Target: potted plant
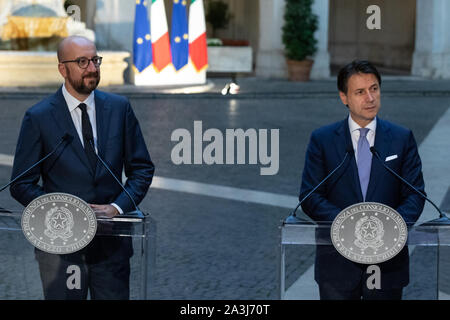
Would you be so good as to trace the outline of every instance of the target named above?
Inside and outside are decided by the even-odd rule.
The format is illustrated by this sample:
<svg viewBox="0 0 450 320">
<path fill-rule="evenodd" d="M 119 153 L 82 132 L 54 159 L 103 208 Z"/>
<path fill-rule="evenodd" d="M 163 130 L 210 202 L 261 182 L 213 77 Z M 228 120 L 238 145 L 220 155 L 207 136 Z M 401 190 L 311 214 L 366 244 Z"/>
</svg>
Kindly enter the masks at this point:
<svg viewBox="0 0 450 320">
<path fill-rule="evenodd" d="M 318 27 L 318 18 L 312 11 L 312 6 L 313 0 L 286 0 L 284 19 L 284 24 L 282 30 L 282 40 L 285 48 L 285 52 L 289 76 L 289 80 L 294 81 L 308 81 L 313 63 L 312 57 L 315 53 L 317 49 L 317 41 L 314 36 L 315 32 Z"/>
</svg>

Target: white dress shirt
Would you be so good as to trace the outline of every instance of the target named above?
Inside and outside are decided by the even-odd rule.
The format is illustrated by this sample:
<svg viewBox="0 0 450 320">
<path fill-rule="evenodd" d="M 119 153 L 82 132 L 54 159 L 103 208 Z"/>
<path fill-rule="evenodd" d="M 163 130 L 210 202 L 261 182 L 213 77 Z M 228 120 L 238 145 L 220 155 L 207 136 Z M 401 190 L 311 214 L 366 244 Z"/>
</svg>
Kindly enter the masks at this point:
<svg viewBox="0 0 450 320">
<path fill-rule="evenodd" d="M 82 103 L 86 104 L 87 110 L 92 128 L 94 140 L 94 144 L 97 153 L 97 136 L 96 117 L 95 106 L 94 91 L 82 102 L 77 99 L 70 94 L 63 83 L 62 91 L 75 127 L 82 145 L 84 146 L 83 136 L 82 131 L 82 111 L 78 106 Z"/>
<path fill-rule="evenodd" d="M 359 129 L 362 128 L 352 119 L 351 115 L 349 115 L 348 120 L 349 128 L 351 136 L 352 143 L 355 154 L 355 158 L 357 161 L 358 149 L 357 151 L 359 136 L 360 138 L 360 133 Z M 375 137 L 376 129 L 376 117 L 364 128 L 368 128 L 369 130 L 366 136 L 367 139 L 369 143 L 370 147 L 374 146 Z"/>
<path fill-rule="evenodd" d="M 76 130 L 78 134 L 81 143 L 84 148 L 84 144 L 82 130 L 82 111 L 78 106 L 82 103 L 86 104 L 89 117 L 92 128 L 94 140 L 94 144 L 96 153 L 98 153 L 97 142 L 97 136 L 96 115 L 95 106 L 94 91 L 82 102 L 77 99 L 70 94 L 63 83 L 62 89 L 62 93 L 66 102 Z M 113 206 L 118 210 L 120 214 L 123 214 L 123 210 L 116 204 L 112 203 Z"/>
</svg>

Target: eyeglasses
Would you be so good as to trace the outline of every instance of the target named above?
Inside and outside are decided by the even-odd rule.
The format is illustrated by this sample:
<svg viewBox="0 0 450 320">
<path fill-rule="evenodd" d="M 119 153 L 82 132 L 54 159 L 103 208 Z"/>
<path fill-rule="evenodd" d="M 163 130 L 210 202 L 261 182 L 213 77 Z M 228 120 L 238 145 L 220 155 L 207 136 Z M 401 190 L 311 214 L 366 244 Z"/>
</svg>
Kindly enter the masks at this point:
<svg viewBox="0 0 450 320">
<path fill-rule="evenodd" d="M 90 61 L 92 61 L 95 67 L 97 68 L 101 65 L 102 61 L 102 57 L 96 56 L 94 56 L 94 57 L 90 59 L 85 57 L 81 57 L 74 60 L 69 60 L 63 61 L 60 63 L 76 62 L 80 68 L 85 69 L 89 66 Z"/>
</svg>

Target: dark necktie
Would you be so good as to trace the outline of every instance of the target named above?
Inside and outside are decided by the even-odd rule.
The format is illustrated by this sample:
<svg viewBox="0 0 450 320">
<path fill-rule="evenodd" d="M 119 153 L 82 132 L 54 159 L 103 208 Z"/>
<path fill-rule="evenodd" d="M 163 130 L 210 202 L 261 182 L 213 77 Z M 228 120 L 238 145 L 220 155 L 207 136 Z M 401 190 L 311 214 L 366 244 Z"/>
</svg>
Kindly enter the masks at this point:
<svg viewBox="0 0 450 320">
<path fill-rule="evenodd" d="M 95 152 L 93 148 L 94 144 L 93 137 L 93 132 L 89 116 L 87 112 L 87 108 L 86 104 L 82 103 L 78 106 L 82 112 L 82 131 L 84 147 L 86 155 L 93 170 L 95 172 L 97 162 L 97 158 Z M 92 147 L 91 144 L 91 140 L 92 142 Z"/>
</svg>

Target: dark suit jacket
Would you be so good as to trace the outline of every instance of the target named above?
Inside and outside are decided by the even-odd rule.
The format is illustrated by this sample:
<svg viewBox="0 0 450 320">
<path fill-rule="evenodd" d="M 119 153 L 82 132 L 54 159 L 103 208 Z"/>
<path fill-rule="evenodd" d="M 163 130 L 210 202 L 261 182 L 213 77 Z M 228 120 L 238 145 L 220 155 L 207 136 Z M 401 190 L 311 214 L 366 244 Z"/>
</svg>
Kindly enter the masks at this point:
<svg viewBox="0 0 450 320">
<path fill-rule="evenodd" d="M 348 123 L 348 119 L 317 129 L 312 133 L 306 154 L 300 194 L 300 200 L 343 160 L 347 148 L 352 145 Z M 352 155 L 327 183 L 323 185 L 302 204 L 303 211 L 316 221 L 333 221 L 339 212 L 349 206 L 363 201 L 355 157 Z M 415 140 L 410 130 L 377 118 L 377 125 L 374 145 L 384 162 L 387 156 L 398 155 L 396 159 L 384 163 L 418 189 L 424 193 L 424 184 L 421 167 L 421 162 Z M 394 208 L 404 219 L 408 223 L 413 223 L 419 218 L 424 206 L 424 200 L 412 190 L 384 168 L 377 159 L 373 157 L 369 184 L 365 202 L 378 202 Z M 327 246 L 318 246 L 316 252 L 315 278 L 318 283 L 325 281 L 333 283 L 342 289 L 354 289 L 366 273 L 367 265 L 357 264 L 341 256 L 332 245 Z M 394 258 L 379 265 L 381 272 L 381 289 L 398 288 L 408 285 L 409 280 L 409 258 L 407 246 Z M 318 237 L 330 237 L 329 230 L 326 235 L 318 233 Z"/>
<path fill-rule="evenodd" d="M 74 125 L 64 98 L 61 87 L 55 94 L 31 107 L 24 116 L 15 154 L 12 176 L 14 178 L 44 156 L 52 151 L 66 133 L 71 135 L 70 141 L 60 147 L 56 153 L 10 187 L 11 195 L 25 207 L 37 197 L 46 193 L 57 192 L 63 192 L 75 195 L 89 203 L 100 204 L 109 204 L 114 202 L 121 207 L 124 212 L 133 211 L 134 207 L 131 201 L 98 160 L 95 174 L 90 165 Z M 140 202 L 146 194 L 151 183 L 154 171 L 154 166 L 151 160 L 137 120 L 128 100 L 124 97 L 95 90 L 96 121 L 98 141 L 97 145 L 99 154 L 106 162 L 117 177 L 121 180 L 123 167 L 127 178 L 125 187 L 136 203 Z M 42 186 L 37 183 L 42 179 Z"/>
</svg>

